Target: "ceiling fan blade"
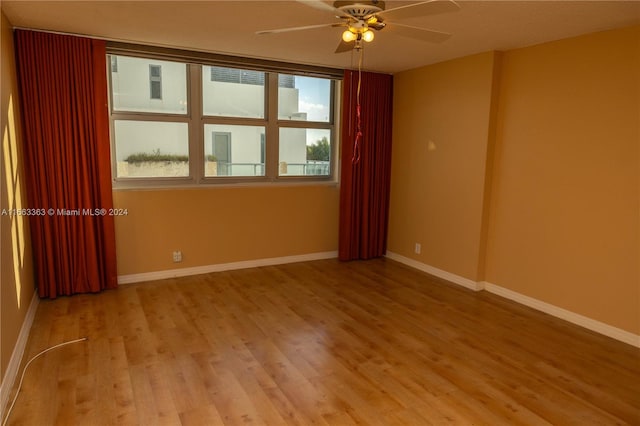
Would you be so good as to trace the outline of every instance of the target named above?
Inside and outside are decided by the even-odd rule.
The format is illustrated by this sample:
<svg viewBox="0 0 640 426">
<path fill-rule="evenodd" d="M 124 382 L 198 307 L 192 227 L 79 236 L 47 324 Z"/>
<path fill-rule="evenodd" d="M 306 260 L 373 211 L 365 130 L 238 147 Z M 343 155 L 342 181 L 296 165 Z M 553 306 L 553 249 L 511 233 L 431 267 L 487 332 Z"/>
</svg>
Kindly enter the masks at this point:
<svg viewBox="0 0 640 426">
<path fill-rule="evenodd" d="M 335 23 L 331 23 L 327 24 L 320 24 L 304 26 L 284 28 L 267 30 L 257 31 L 256 34 L 259 35 L 272 34 L 290 32 L 294 31 L 307 30 L 311 29 L 329 27 L 340 26 L 340 24 L 336 25 Z"/>
<path fill-rule="evenodd" d="M 320 0 L 295 0 L 298 2 L 307 6 L 334 14 L 335 16 L 349 18 L 351 19 L 351 16 L 344 12 Z"/>
<path fill-rule="evenodd" d="M 405 37 L 433 43 L 440 43 L 445 41 L 451 37 L 451 34 L 443 32 L 400 24 L 387 22 L 387 26 L 385 27 L 385 31 L 397 36 Z"/>
<path fill-rule="evenodd" d="M 350 51 L 355 47 L 355 41 L 350 42 L 346 42 L 343 40 L 341 40 L 338 46 L 335 51 L 335 53 L 341 53 L 345 52 Z"/>
<path fill-rule="evenodd" d="M 429 0 L 389 9 L 382 11 L 376 14 L 386 19 L 403 19 L 412 17 L 430 15 L 458 11 L 460 8 L 456 2 L 452 0 Z"/>
</svg>

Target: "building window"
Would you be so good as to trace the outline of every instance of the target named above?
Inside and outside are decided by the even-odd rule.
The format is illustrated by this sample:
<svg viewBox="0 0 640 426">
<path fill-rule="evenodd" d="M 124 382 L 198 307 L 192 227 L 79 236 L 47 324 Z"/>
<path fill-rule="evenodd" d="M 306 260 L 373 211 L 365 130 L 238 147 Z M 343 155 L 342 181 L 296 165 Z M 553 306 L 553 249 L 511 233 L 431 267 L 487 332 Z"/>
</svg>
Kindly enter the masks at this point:
<svg viewBox="0 0 640 426">
<path fill-rule="evenodd" d="M 150 63 L 149 68 L 150 97 L 151 99 L 155 99 L 162 100 L 162 69 L 160 65 L 151 65 Z"/>
<path fill-rule="evenodd" d="M 218 66 L 210 66 L 210 81 L 215 82 L 222 82 L 242 84 L 257 85 L 264 86 L 265 82 L 265 73 L 260 71 L 250 70 L 243 70 L 235 68 L 222 67 Z"/>
<path fill-rule="evenodd" d="M 295 76 L 293 75 L 283 74 L 279 76 L 279 87 L 284 88 L 294 88 L 295 86 Z"/>
<path fill-rule="evenodd" d="M 111 72 L 114 73 L 118 72 L 118 69 L 117 56 L 111 56 L 110 59 L 110 64 Z"/>
<path fill-rule="evenodd" d="M 109 78 L 113 169 L 116 187 L 180 185 L 301 180 L 333 180 L 335 165 L 335 122 L 333 109 L 338 83 L 335 75 L 312 77 L 268 70 L 246 69 L 208 64 L 198 64 L 191 61 L 179 62 L 132 56 L 111 54 L 109 64 L 117 63 L 117 72 L 111 65 Z M 144 80 L 148 76 L 151 97 L 144 94 Z"/>
</svg>

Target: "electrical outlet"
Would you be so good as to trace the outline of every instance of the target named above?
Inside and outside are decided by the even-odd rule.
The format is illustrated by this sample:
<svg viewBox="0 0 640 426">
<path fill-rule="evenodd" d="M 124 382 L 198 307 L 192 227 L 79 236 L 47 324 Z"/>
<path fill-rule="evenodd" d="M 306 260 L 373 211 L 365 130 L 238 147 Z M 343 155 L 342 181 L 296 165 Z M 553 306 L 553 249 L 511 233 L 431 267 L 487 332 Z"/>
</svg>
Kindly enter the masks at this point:
<svg viewBox="0 0 640 426">
<path fill-rule="evenodd" d="M 415 243 L 415 245 L 414 250 L 415 254 L 420 254 L 421 252 L 421 244 L 419 243 Z"/>
<path fill-rule="evenodd" d="M 176 263 L 181 262 L 182 260 L 182 255 L 181 251 L 178 250 L 173 252 L 173 262 Z"/>
</svg>

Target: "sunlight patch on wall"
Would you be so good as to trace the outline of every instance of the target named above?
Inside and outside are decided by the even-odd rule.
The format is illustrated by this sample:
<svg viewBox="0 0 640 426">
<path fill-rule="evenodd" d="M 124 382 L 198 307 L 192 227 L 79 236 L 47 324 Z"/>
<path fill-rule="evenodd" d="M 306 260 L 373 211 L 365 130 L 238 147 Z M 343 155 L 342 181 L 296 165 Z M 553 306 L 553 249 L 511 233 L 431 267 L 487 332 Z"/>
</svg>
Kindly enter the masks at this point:
<svg viewBox="0 0 640 426">
<path fill-rule="evenodd" d="M 11 96 L 9 102 L 7 121 L 7 125 L 3 131 L 3 157 L 5 173 L 5 189 L 8 202 L 8 208 L 6 213 L 9 217 L 11 229 L 11 240 L 17 303 L 19 309 L 21 306 L 21 299 L 22 275 L 24 263 L 25 249 L 25 216 L 15 213 L 20 209 L 28 207 L 23 204 L 21 182 L 18 170 L 18 156 L 13 99 Z"/>
</svg>

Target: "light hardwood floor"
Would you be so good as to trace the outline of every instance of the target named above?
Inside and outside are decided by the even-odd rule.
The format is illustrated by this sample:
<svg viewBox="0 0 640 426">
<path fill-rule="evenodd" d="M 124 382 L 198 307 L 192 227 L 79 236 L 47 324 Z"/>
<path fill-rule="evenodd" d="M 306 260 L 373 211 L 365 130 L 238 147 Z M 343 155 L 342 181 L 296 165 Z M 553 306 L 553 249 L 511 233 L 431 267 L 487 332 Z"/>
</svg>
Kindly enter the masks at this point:
<svg viewBox="0 0 640 426">
<path fill-rule="evenodd" d="M 640 350 L 484 292 L 476 293 L 439 280 L 388 259 L 345 263 L 329 260 L 234 271 L 125 286 L 96 295 L 85 295 L 40 302 L 24 360 L 52 345 L 85 336 L 90 339 L 49 352 L 31 364 L 9 425 L 213 425 L 217 424 L 378 425 L 504 425 L 545 425 L 640 424 Z"/>
</svg>

